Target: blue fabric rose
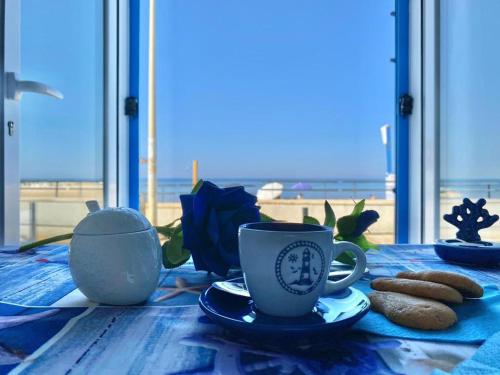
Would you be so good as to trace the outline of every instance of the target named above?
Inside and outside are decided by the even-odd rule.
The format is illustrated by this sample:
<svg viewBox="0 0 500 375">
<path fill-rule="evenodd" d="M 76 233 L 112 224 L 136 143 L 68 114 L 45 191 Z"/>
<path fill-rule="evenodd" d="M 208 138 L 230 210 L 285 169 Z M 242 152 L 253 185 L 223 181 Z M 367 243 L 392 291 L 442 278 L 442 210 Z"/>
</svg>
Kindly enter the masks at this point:
<svg viewBox="0 0 500 375">
<path fill-rule="evenodd" d="M 259 208 L 256 204 L 256 197 L 246 192 L 242 186 L 237 187 L 221 188 L 212 183 L 205 181 L 196 194 L 180 195 L 183 214 L 181 219 L 183 235 L 184 247 L 190 251 L 197 270 L 204 270 L 225 276 L 231 266 L 240 266 L 238 247 L 238 229 L 241 224 L 260 221 Z"/>
<path fill-rule="evenodd" d="M 379 214 L 374 210 L 368 210 L 364 211 L 357 217 L 356 226 L 352 234 L 353 237 L 357 237 L 363 234 L 368 228 L 370 226 L 376 222 L 379 218 Z"/>
</svg>

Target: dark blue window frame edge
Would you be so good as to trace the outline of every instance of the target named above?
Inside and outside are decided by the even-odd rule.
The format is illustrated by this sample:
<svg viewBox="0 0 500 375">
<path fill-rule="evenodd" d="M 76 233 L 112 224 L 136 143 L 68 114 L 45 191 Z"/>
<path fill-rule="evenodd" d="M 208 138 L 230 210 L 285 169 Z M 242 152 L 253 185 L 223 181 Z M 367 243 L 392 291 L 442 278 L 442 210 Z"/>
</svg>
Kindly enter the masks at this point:
<svg viewBox="0 0 500 375">
<path fill-rule="evenodd" d="M 409 21 L 410 17 L 409 4 L 409 0 L 395 0 L 396 12 L 396 25 L 395 29 L 396 43 L 396 83 L 395 102 L 396 134 L 396 194 L 395 221 L 396 243 L 409 243 L 409 169 L 410 165 L 409 160 L 409 117 L 401 114 L 399 101 L 402 96 L 409 93 Z"/>
<path fill-rule="evenodd" d="M 396 43 L 396 78 L 395 107 L 396 129 L 396 206 L 395 211 L 396 243 L 409 243 L 409 119 L 401 115 L 399 108 L 399 98 L 403 95 L 409 93 L 409 0 L 395 0 L 396 12 L 396 25 L 395 29 Z M 129 0 L 130 10 L 130 37 L 129 95 L 138 98 L 139 94 L 139 37 L 140 15 L 140 0 Z M 139 210 L 139 126 L 138 115 L 129 118 L 129 207 Z"/>
<path fill-rule="evenodd" d="M 129 0 L 129 96 L 139 98 L 139 53 L 140 23 L 140 0 Z M 134 116 L 129 116 L 129 169 L 128 173 L 129 179 L 128 185 L 129 195 L 129 207 L 139 210 L 139 118 L 138 113 Z"/>
</svg>

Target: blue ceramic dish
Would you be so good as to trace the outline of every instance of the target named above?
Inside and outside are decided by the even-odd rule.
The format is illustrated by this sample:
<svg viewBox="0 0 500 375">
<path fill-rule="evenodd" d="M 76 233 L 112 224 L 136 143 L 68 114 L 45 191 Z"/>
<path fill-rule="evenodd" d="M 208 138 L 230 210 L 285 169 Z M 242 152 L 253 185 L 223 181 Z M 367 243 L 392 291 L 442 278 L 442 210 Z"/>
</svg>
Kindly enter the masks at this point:
<svg viewBox="0 0 500 375">
<path fill-rule="evenodd" d="M 358 290 L 351 287 L 338 293 L 320 298 L 314 310 L 306 316 L 294 318 L 283 318 L 270 316 L 256 311 L 251 299 L 235 295 L 210 287 L 199 297 L 199 305 L 210 319 L 228 329 L 236 332 L 241 336 L 250 339 L 257 339 L 261 342 L 274 343 L 283 346 L 313 345 L 325 338 L 337 337 L 359 320 L 369 311 L 370 305 L 368 297 Z M 243 282 L 243 278 L 233 280 L 237 282 Z"/>
<path fill-rule="evenodd" d="M 434 245 L 434 249 L 437 255 L 442 259 L 446 261 L 457 263 L 479 266 L 496 267 L 500 266 L 500 243 L 489 243 L 485 242 L 478 244 L 469 243 L 458 240 L 440 240 Z"/>
</svg>

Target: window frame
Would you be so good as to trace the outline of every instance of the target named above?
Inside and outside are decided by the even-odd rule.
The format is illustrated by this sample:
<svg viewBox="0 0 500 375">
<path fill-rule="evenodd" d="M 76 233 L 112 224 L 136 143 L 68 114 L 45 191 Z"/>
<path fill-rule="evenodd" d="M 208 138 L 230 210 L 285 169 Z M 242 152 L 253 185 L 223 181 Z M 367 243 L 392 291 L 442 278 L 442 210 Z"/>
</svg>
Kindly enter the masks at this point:
<svg viewBox="0 0 500 375">
<path fill-rule="evenodd" d="M 410 178 L 409 173 L 410 159 L 409 142 L 410 138 L 409 123 L 409 117 L 402 114 L 400 108 L 400 98 L 404 95 L 409 94 L 410 86 L 409 71 L 410 67 L 409 54 L 409 29 L 410 15 L 409 0 L 400 0 L 395 2 L 396 10 L 396 24 L 395 31 L 396 41 L 395 45 L 396 49 L 396 75 L 395 108 L 396 132 L 396 186 L 395 209 L 395 238 L 397 243 L 409 243 L 409 237 L 410 203 L 409 188 Z"/>
<path fill-rule="evenodd" d="M 416 157 L 413 145 L 416 134 L 412 125 L 420 119 L 415 120 L 414 116 L 404 117 L 400 115 L 399 104 L 399 98 L 404 94 L 412 93 L 411 89 L 415 83 L 412 69 L 416 65 L 412 62 L 415 58 L 411 45 L 415 46 L 415 25 L 414 14 L 418 14 L 415 7 L 422 0 L 397 0 L 395 3 L 396 15 L 395 19 L 396 51 L 395 119 L 396 125 L 396 184 L 395 219 L 395 237 L 397 243 L 422 242 L 422 237 L 420 231 L 421 216 L 420 207 L 420 177 L 415 181 L 415 171 L 420 171 L 421 167 L 416 165 Z M 139 126 L 137 117 L 130 117 L 129 144 L 129 166 L 128 170 L 129 182 L 129 197 L 128 206 L 139 210 Z M 140 0 L 129 0 L 130 12 L 130 96 L 139 98 L 139 35 L 140 17 L 139 12 Z M 418 143 L 422 138 L 418 136 Z"/>
<path fill-rule="evenodd" d="M 410 204 L 409 208 L 410 216 L 409 226 L 410 242 L 417 243 L 433 243 L 439 236 L 440 163 L 439 134 L 439 34 L 439 11 L 440 1 L 428 0 L 410 0 L 410 90 L 414 100 L 414 110 L 409 122 L 410 132 L 410 163 L 409 167 L 410 175 Z"/>
<path fill-rule="evenodd" d="M 129 119 L 125 113 L 125 102 L 129 94 L 129 49 L 130 27 L 129 23 L 130 13 L 128 0 L 106 0 L 104 6 L 104 99 L 104 150 L 103 167 L 104 207 L 128 206 L 129 202 Z"/>
<path fill-rule="evenodd" d="M 433 243 L 439 234 L 439 183 L 440 179 L 439 150 L 439 11 L 440 1 L 428 0 L 397 0 L 395 4 L 396 14 L 396 79 L 395 102 L 396 136 L 396 204 L 395 227 L 397 243 Z M 127 158 L 129 163 L 127 168 L 121 163 L 118 169 L 123 177 L 122 181 L 127 180 L 129 186 L 121 188 L 124 193 L 117 202 L 139 210 L 139 129 L 138 116 L 131 116 L 129 122 Z M 129 96 L 139 98 L 139 50 L 140 0 L 128 0 L 129 52 Z M 404 94 L 410 94 L 413 98 L 413 113 L 408 117 L 401 117 L 399 109 L 399 98 Z"/>
<path fill-rule="evenodd" d="M 438 88 L 435 80 L 438 70 L 437 28 L 439 3 L 431 0 L 397 0 L 396 5 L 396 54 L 397 58 L 396 105 L 397 158 L 396 175 L 396 243 L 411 243 L 432 242 L 436 234 L 439 209 L 439 139 L 437 110 Z M 139 98 L 139 48 L 140 0 L 105 0 L 104 5 L 104 146 L 103 168 L 104 206 L 126 206 L 139 209 L 139 129 L 138 116 L 127 116 L 124 109 L 126 97 Z M 402 93 L 410 93 L 414 99 L 414 113 L 406 119 L 399 116 L 399 98 Z M 0 225 L 5 228 L 5 221 L 12 219 L 1 216 Z M 1 204 L 5 203 L 4 193 Z"/>
<path fill-rule="evenodd" d="M 128 143 L 128 151 L 127 156 L 128 160 L 127 167 L 127 194 L 124 198 L 123 205 L 139 210 L 139 197 L 140 193 L 139 189 L 140 185 L 139 180 L 140 176 L 139 165 L 140 161 L 139 152 L 139 113 L 137 112 L 134 116 L 130 116 L 129 120 Z M 138 100 L 139 96 L 139 64 L 140 58 L 139 54 L 140 32 L 140 0 L 129 0 L 129 18 L 128 22 L 129 28 L 129 88 L 129 96 Z M 140 111 L 140 103 L 138 109 Z"/>
<path fill-rule="evenodd" d="M 19 121 L 19 104 L 6 98 L 5 81 L 5 71 L 18 71 L 20 65 L 19 58 L 19 34 L 7 39 L 6 31 L 20 29 L 19 17 L 20 11 L 20 3 L 6 2 L 9 0 L 0 0 L 0 60 L 0 92 L 3 99 L 0 107 L 0 123 L 2 127 L 0 134 L 0 176 L 1 180 L 0 195 L 0 245 L 11 244 L 19 237 L 20 228 L 19 201 L 19 134 L 17 130 L 10 137 L 7 130 L 7 121 L 13 121 L 16 125 Z M 13 12 L 12 16 L 6 18 L 6 14 Z M 9 48 L 9 60 L 5 52 Z"/>
<path fill-rule="evenodd" d="M 104 86 L 103 99 L 104 112 L 103 117 L 103 196 L 104 206 L 127 206 L 129 202 L 129 133 L 129 123 L 124 111 L 125 98 L 129 95 L 129 5 L 128 0 L 104 0 L 103 5 L 103 21 L 104 25 L 103 46 L 103 82 Z M 20 184 L 18 162 L 19 139 L 16 131 L 15 138 L 8 139 L 6 132 L 4 109 L 4 103 L 8 100 L 2 95 L 4 99 L 0 111 L 0 119 L 3 129 L 0 135 L 0 143 L 3 151 L 0 157 L 1 180 L 0 195 L 0 246 L 11 245 L 16 246 L 19 242 L 19 213 L 20 203 L 19 194 Z M 7 22 L 13 22 L 6 19 L 6 0 L 0 0 L 0 32 L 1 64 L 4 64 L 4 52 L 7 48 L 14 53 L 19 49 L 18 35 L 13 37 L 14 43 L 6 42 L 5 26 Z M 0 93 L 3 94 L 4 80 L 3 75 L 0 79 L 1 86 Z M 20 10 L 16 7 L 18 15 L 12 18 L 19 21 Z"/>
</svg>

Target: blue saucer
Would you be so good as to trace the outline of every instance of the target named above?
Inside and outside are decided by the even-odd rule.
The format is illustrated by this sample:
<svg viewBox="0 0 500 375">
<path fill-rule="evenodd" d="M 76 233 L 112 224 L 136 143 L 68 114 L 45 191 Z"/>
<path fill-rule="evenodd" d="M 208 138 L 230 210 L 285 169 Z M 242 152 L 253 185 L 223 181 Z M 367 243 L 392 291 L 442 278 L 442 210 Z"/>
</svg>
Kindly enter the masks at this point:
<svg viewBox="0 0 500 375">
<path fill-rule="evenodd" d="M 481 244 L 475 244 L 457 240 L 439 240 L 434 246 L 436 254 L 442 259 L 446 261 L 470 265 L 496 267 L 500 265 L 500 243 L 489 243 L 485 242 Z"/>
<path fill-rule="evenodd" d="M 241 334 L 246 338 L 278 342 L 295 345 L 306 345 L 317 342 L 321 337 L 333 338 L 342 333 L 360 319 L 369 311 L 370 305 L 368 297 L 358 290 L 351 287 L 332 295 L 321 297 L 313 311 L 305 316 L 294 318 L 285 318 L 275 317 L 256 311 L 250 298 L 238 296 L 210 287 L 199 297 L 199 305 L 210 319 L 228 329 Z M 231 281 L 243 282 L 243 277 Z"/>
</svg>

